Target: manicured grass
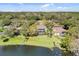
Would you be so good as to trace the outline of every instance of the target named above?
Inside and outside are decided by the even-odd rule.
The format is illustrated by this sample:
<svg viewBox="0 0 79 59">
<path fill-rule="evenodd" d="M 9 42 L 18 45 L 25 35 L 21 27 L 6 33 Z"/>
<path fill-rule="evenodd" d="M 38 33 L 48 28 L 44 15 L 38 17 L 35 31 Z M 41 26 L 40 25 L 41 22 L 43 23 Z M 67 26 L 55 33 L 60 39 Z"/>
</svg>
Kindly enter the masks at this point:
<svg viewBox="0 0 79 59">
<path fill-rule="evenodd" d="M 0 39 L 0 45 L 13 45 L 22 44 L 20 45 L 24 44 L 25 37 L 21 35 L 13 38 L 10 38 L 8 42 L 2 42 L 4 41 Z"/>
<path fill-rule="evenodd" d="M 43 35 L 43 36 L 31 37 L 30 38 L 26 43 L 26 44 L 31 45 L 41 46 L 50 48 L 54 47 L 54 43 L 55 41 L 55 45 L 58 46 L 61 41 L 59 40 L 61 39 L 56 38 L 58 37 L 52 36 L 52 38 L 51 38 L 47 36 Z"/>
<path fill-rule="evenodd" d="M 50 48 L 54 47 L 54 45 L 59 46 L 60 42 L 61 44 L 61 39 L 57 37 L 53 36 L 52 37 L 52 38 L 49 37 L 45 35 L 36 36 L 32 37 L 29 37 L 28 41 L 27 38 L 26 40 L 24 36 L 21 35 L 10 39 L 9 40 L 8 42 L 2 42 L 4 41 L 0 39 L 0 45 L 29 45 L 38 46 Z"/>
</svg>

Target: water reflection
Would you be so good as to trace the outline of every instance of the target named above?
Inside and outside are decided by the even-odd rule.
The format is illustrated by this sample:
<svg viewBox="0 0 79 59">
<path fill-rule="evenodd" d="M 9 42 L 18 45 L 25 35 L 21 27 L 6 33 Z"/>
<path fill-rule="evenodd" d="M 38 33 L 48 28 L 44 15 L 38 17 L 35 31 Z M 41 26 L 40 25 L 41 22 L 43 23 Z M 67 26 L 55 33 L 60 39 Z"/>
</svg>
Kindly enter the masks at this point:
<svg viewBox="0 0 79 59">
<path fill-rule="evenodd" d="M 62 50 L 57 47 L 53 47 L 52 50 L 52 55 L 55 56 L 62 56 Z"/>
<path fill-rule="evenodd" d="M 32 46 L 22 45 L 15 45 L 17 46 L 13 45 L 11 46 L 0 46 L 0 55 L 3 56 L 58 56 L 62 55 L 61 51 L 62 52 L 59 48 L 55 47 L 51 50 L 47 48 L 41 47 Z"/>
</svg>

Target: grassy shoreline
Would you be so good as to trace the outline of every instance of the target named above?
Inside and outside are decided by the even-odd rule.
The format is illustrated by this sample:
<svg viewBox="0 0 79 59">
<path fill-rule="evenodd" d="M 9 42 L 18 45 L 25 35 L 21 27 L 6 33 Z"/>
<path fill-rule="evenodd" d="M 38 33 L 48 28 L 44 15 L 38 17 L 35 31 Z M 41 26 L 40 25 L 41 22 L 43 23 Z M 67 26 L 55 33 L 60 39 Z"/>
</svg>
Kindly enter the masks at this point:
<svg viewBox="0 0 79 59">
<path fill-rule="evenodd" d="M 29 39 L 27 41 L 24 36 L 21 35 L 10 39 L 9 40 L 8 42 L 3 42 L 3 40 L 0 40 L 0 46 L 13 45 L 26 45 L 37 46 L 49 48 L 55 47 L 54 46 L 56 43 L 56 47 L 57 45 L 58 47 L 61 42 L 61 39 L 57 38 L 59 37 L 52 36 L 52 38 L 49 37 L 45 35 L 39 36 L 29 37 Z"/>
</svg>

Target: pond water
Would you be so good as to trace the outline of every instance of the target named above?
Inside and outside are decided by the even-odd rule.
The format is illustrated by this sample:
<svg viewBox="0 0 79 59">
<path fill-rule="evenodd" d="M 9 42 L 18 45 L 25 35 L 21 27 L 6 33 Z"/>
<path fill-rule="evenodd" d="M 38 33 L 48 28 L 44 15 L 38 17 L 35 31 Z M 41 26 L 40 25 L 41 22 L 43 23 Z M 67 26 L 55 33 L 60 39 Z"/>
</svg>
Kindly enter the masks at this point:
<svg viewBox="0 0 79 59">
<path fill-rule="evenodd" d="M 23 45 L 16 45 L 18 46 L 14 45 L 10 45 L 12 46 L 0 46 L 0 56 L 61 56 L 62 55 L 62 51 L 58 48 L 56 47 L 52 48 L 52 50 L 51 50 L 47 48 L 35 46 L 31 46 Z"/>
</svg>

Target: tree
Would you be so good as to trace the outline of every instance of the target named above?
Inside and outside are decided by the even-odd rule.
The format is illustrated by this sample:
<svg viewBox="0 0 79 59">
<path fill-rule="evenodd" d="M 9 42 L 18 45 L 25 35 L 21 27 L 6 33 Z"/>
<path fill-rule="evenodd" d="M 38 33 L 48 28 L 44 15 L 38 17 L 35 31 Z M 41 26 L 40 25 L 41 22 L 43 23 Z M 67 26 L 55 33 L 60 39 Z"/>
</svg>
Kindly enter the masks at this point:
<svg viewBox="0 0 79 59">
<path fill-rule="evenodd" d="M 2 23 L 1 24 L 1 25 L 6 26 L 7 26 L 11 24 L 11 20 L 9 19 L 3 19 Z"/>
<path fill-rule="evenodd" d="M 4 31 L 5 33 L 5 35 L 9 36 L 7 37 L 12 37 L 17 36 L 13 33 L 15 33 L 16 29 L 17 28 L 11 27 L 9 28 Z"/>
<path fill-rule="evenodd" d="M 71 28 L 68 32 L 70 33 L 71 42 L 70 43 L 70 51 L 72 51 L 75 55 L 79 55 L 79 27 L 75 27 Z"/>
<path fill-rule="evenodd" d="M 37 34 L 37 24 L 35 23 L 36 24 L 32 24 L 29 28 L 30 37 L 31 36 L 37 36 L 38 32 Z"/>
<path fill-rule="evenodd" d="M 67 51 L 71 50 L 70 49 L 71 37 L 67 34 L 64 36 L 66 37 L 61 40 L 61 45 L 60 43 L 61 47 L 62 48 L 63 48 Z"/>
<path fill-rule="evenodd" d="M 20 31 L 22 35 L 24 35 L 27 39 L 27 37 L 29 34 L 29 26 L 28 22 L 24 22 L 22 26 L 20 27 L 22 27 Z"/>
<path fill-rule="evenodd" d="M 74 36 L 77 40 L 79 37 L 79 26 L 74 27 L 70 28 L 68 32 L 72 35 L 73 38 Z"/>
<path fill-rule="evenodd" d="M 77 22 L 75 18 L 70 18 L 72 19 L 66 19 L 61 22 L 62 26 L 63 24 L 65 29 L 69 29 L 71 27 L 75 27 L 77 24 Z"/>
<path fill-rule="evenodd" d="M 54 25 L 53 26 L 53 22 L 49 21 L 48 20 L 45 24 L 47 28 L 47 32 L 49 37 L 52 37 L 52 29 Z"/>
<path fill-rule="evenodd" d="M 68 49 L 68 38 L 63 38 L 65 39 L 62 39 L 61 43 L 61 47 L 66 49 L 67 51 Z"/>
</svg>

